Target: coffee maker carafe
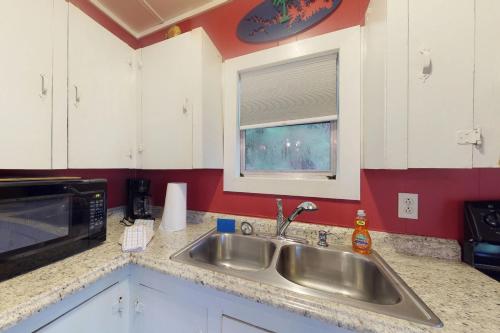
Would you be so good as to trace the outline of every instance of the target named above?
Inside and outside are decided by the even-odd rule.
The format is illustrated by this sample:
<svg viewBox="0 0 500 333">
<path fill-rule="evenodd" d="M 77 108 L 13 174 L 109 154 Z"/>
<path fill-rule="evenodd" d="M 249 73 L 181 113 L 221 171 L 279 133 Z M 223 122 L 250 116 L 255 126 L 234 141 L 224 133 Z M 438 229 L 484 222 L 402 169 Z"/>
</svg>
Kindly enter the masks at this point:
<svg viewBox="0 0 500 333">
<path fill-rule="evenodd" d="M 152 199 L 149 193 L 150 184 L 150 180 L 146 179 L 127 179 L 127 185 L 128 199 L 127 204 L 126 219 L 131 222 L 135 221 L 137 219 L 148 219 L 152 218 Z"/>
</svg>

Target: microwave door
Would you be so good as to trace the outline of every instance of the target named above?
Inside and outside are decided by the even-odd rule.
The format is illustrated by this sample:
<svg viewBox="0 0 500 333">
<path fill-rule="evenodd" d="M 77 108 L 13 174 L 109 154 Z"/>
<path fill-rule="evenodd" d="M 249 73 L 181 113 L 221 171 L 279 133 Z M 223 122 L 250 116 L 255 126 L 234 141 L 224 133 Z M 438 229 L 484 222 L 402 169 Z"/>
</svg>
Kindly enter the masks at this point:
<svg viewBox="0 0 500 333">
<path fill-rule="evenodd" d="M 58 194 L 56 195 L 46 195 L 38 197 L 29 197 L 5 200 L 0 200 L 0 256 L 10 253 L 21 252 L 47 245 L 70 236 L 71 232 L 71 223 L 72 201 L 73 194 Z"/>
</svg>

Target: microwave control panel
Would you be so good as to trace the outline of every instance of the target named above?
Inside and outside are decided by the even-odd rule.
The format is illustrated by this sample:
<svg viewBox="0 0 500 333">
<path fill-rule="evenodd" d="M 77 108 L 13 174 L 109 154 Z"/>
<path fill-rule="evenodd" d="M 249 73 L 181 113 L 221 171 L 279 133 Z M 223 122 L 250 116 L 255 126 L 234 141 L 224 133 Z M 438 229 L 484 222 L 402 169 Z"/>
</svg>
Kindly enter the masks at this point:
<svg viewBox="0 0 500 333">
<path fill-rule="evenodd" d="M 97 193 L 92 196 L 89 202 L 89 210 L 90 216 L 89 225 L 89 229 L 91 233 L 96 233 L 100 231 L 104 228 L 106 221 L 106 215 L 105 198 L 103 193 Z"/>
</svg>

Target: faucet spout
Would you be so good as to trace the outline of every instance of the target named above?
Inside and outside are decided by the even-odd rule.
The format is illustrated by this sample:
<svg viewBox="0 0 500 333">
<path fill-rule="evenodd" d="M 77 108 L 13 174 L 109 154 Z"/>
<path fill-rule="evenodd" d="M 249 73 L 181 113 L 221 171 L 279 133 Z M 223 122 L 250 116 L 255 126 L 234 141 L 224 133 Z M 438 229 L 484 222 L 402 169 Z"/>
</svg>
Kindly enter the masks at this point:
<svg viewBox="0 0 500 333">
<path fill-rule="evenodd" d="M 286 231 L 288 227 L 302 212 L 309 211 L 314 211 L 318 210 L 318 207 L 312 202 L 302 202 L 290 215 L 283 224 L 283 221 L 280 226 L 279 222 L 278 225 L 278 231 L 277 236 L 280 237 L 284 237 Z M 282 201 L 279 198 L 280 202 Z"/>
</svg>

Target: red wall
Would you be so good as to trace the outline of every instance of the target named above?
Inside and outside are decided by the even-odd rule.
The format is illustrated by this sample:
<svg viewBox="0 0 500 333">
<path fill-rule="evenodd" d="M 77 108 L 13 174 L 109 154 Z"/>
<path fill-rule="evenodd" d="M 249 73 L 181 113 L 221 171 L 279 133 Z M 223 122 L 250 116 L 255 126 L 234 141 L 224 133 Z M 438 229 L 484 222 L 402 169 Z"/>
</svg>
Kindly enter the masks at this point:
<svg viewBox="0 0 500 333">
<path fill-rule="evenodd" d="M 184 32 L 199 27 L 203 27 L 221 53 L 224 59 L 230 58 L 268 48 L 276 45 L 306 38 L 349 27 L 363 23 L 364 14 L 370 0 L 344 0 L 337 10 L 326 19 L 310 29 L 300 34 L 283 41 L 260 44 L 253 44 L 245 43 L 239 40 L 236 34 L 236 29 L 239 22 L 243 16 L 263 0 L 234 0 L 226 4 L 178 24 Z M 142 47 L 153 44 L 165 39 L 165 30 L 161 30 L 139 40 Z"/>
<path fill-rule="evenodd" d="M 313 200 L 319 207 L 319 211 L 301 216 L 299 220 L 321 224 L 344 226 L 352 226 L 355 210 L 362 208 L 367 210 L 370 229 L 401 233 L 440 237 L 460 240 L 462 235 L 463 213 L 463 201 L 470 200 L 500 199 L 500 169 L 413 169 L 400 171 L 388 170 L 362 170 L 361 175 L 361 202 L 352 201 L 282 196 L 286 213 L 292 210 L 303 200 Z M 223 192 L 223 183 L 222 170 L 177 170 L 173 171 L 108 169 L 106 170 L 0 170 L 0 177 L 51 176 L 79 176 L 85 178 L 106 178 L 108 182 L 108 207 L 116 207 L 126 204 L 126 179 L 133 177 L 144 177 L 152 180 L 151 191 L 156 205 L 163 205 L 167 182 L 188 182 L 188 209 L 261 217 L 274 218 L 276 213 L 275 199 L 279 196 L 229 192 Z M 397 196 L 399 192 L 419 193 L 419 221 L 397 219 Z"/>
<path fill-rule="evenodd" d="M 355 211 L 359 208 L 366 208 L 370 221 L 370 228 L 376 230 L 459 239 L 462 233 L 462 206 L 464 200 L 487 199 L 500 199 L 500 169 L 452 170 L 448 169 L 434 170 L 419 170 L 396 171 L 382 170 L 365 170 L 361 172 L 361 202 L 320 199 L 311 199 L 319 205 L 320 211 L 300 216 L 307 221 L 323 224 L 346 226 L 352 226 Z M 151 178 L 155 204 L 163 205 L 166 183 L 174 181 L 188 182 L 188 209 L 273 218 L 276 212 L 274 200 L 276 196 L 223 192 L 221 170 L 164 171 L 92 170 L 68 170 L 66 171 L 1 171 L 0 176 L 19 175 L 77 175 L 89 178 L 106 177 L 109 183 L 109 207 L 125 204 L 125 179 L 136 175 Z M 237 39 L 235 32 L 237 24 L 243 15 L 262 0 L 233 0 L 232 2 L 179 24 L 184 31 L 201 26 L 206 30 L 224 57 L 229 58 L 277 45 L 279 43 L 257 44 L 246 44 Z M 361 23 L 369 0 L 344 0 L 339 9 L 327 19 L 304 33 L 281 42 L 284 43 L 344 28 Z M 71 0 L 78 6 L 106 28 L 135 48 L 148 45 L 163 40 L 166 32 L 160 31 L 138 41 L 100 12 L 86 0 Z M 402 220 L 397 218 L 397 192 L 419 193 L 419 220 Z M 284 201 L 286 212 L 291 211 L 303 198 L 286 197 Z"/>
<path fill-rule="evenodd" d="M 370 229 L 399 233 L 431 236 L 461 240 L 463 219 L 463 200 L 500 199 L 500 169 L 436 169 L 414 169 L 401 171 L 387 170 L 362 170 L 361 175 L 361 202 L 353 201 L 290 197 L 229 192 L 223 192 L 222 170 L 163 171 L 139 171 L 139 176 L 152 179 L 152 193 L 156 205 L 163 205 L 167 182 L 188 182 L 188 209 L 261 217 L 274 218 L 276 214 L 275 198 L 283 197 L 286 213 L 291 211 L 303 200 L 313 200 L 319 207 L 319 211 L 300 216 L 299 220 L 321 224 L 344 226 L 352 226 L 356 209 L 367 209 Z M 419 194 L 419 220 L 405 220 L 397 218 L 397 197 L 399 192 Z"/>
</svg>

